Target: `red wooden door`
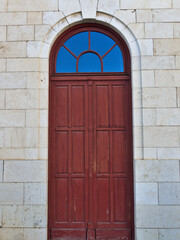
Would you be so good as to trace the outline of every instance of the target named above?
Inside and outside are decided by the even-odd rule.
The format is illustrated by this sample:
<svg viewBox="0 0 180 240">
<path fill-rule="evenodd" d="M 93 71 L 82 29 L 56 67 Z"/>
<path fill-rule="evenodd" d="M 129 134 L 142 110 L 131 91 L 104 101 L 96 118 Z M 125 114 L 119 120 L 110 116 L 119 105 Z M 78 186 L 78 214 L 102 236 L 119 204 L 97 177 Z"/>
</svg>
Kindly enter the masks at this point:
<svg viewBox="0 0 180 240">
<path fill-rule="evenodd" d="M 92 77 L 84 77 L 80 76 L 75 78 L 71 77 L 66 80 L 62 78 L 50 83 L 50 104 L 49 171 L 49 239 L 88 239 L 95 240 L 114 239 L 133 240 L 133 190 L 132 169 L 131 114 L 130 82 L 128 77 Z"/>
</svg>

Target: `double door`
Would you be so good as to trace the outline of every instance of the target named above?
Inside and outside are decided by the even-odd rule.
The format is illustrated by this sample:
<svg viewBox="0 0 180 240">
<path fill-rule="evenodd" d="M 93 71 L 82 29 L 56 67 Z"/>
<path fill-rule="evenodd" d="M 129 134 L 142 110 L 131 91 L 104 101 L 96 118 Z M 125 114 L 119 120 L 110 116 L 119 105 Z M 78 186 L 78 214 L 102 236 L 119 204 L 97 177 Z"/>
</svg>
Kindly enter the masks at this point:
<svg viewBox="0 0 180 240">
<path fill-rule="evenodd" d="M 130 87 L 128 79 L 98 80 L 89 78 L 85 80 L 72 80 L 50 81 L 50 114 L 49 118 L 50 122 L 49 139 L 49 207 L 49 239 L 53 239 L 103 240 L 107 239 L 132 240 L 133 216 L 132 152 L 131 131 Z"/>
</svg>

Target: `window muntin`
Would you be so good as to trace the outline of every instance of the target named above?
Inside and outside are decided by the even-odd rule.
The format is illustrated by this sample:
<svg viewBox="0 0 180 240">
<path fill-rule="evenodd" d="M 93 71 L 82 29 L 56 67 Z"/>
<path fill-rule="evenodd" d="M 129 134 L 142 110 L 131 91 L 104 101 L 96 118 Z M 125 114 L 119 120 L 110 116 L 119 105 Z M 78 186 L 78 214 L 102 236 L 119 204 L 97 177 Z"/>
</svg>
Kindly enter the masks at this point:
<svg viewBox="0 0 180 240">
<path fill-rule="evenodd" d="M 118 44 L 111 38 L 103 33 L 98 32 L 94 31 L 85 31 L 76 34 L 66 40 L 62 45 L 59 50 L 56 61 L 56 73 L 65 73 L 86 72 L 124 72 L 124 64 L 122 52 Z"/>
</svg>

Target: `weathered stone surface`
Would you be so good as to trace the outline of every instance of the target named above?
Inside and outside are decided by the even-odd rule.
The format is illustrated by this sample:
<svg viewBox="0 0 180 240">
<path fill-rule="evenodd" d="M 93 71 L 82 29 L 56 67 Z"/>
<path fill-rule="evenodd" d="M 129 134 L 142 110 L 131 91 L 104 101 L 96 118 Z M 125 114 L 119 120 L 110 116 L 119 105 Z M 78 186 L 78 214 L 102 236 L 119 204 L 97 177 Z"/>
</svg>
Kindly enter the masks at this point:
<svg viewBox="0 0 180 240">
<path fill-rule="evenodd" d="M 152 22 L 152 11 L 150 10 L 138 10 L 136 11 L 137 15 L 137 22 Z"/>
<path fill-rule="evenodd" d="M 38 40 L 42 41 L 44 39 L 50 28 L 50 25 L 36 25 L 35 28 L 35 40 Z"/>
<path fill-rule="evenodd" d="M 103 1 L 105 0 L 99 0 L 98 3 L 98 11 L 99 11 L 112 14 L 113 16 L 115 12 L 115 11 L 119 9 L 119 1 L 117 0 L 109 0 Z"/>
<path fill-rule="evenodd" d="M 180 125 L 180 109 L 176 108 L 174 109 L 158 109 L 156 110 L 157 118 L 157 125 L 168 125 L 166 126 L 175 125 Z"/>
<path fill-rule="evenodd" d="M 0 42 L 0 54 L 2 58 L 4 58 L 25 57 L 26 55 L 26 43 L 24 42 Z"/>
<path fill-rule="evenodd" d="M 60 11 L 58 12 L 43 12 L 43 24 L 47 24 L 51 26 L 52 26 L 64 17 L 63 13 Z"/>
<path fill-rule="evenodd" d="M 34 25 L 37 24 L 42 24 L 42 12 L 28 12 L 27 15 L 28 13 L 27 18 L 27 23 L 30 24 Z"/>
<path fill-rule="evenodd" d="M 0 183 L 0 193 L 1 191 L 0 198 L 0 204 L 4 205 L 11 204 L 23 204 L 23 184 L 19 183 Z"/>
<path fill-rule="evenodd" d="M 59 10 L 60 10 L 66 15 L 72 14 L 72 13 L 81 11 L 79 0 L 68 0 L 68 2 L 63 0 L 59 0 Z"/>
<path fill-rule="evenodd" d="M 143 122 L 144 126 L 154 126 L 156 123 L 156 114 L 155 109 L 143 109 Z"/>
<path fill-rule="evenodd" d="M 149 160 L 156 159 L 157 159 L 157 152 L 156 148 L 144 148 L 144 159 L 148 160 L 147 159 Z"/>
<path fill-rule="evenodd" d="M 48 111 L 46 110 L 27 110 L 26 113 L 26 126 L 34 126 L 38 127 L 36 126 L 47 127 L 48 125 Z"/>
<path fill-rule="evenodd" d="M 6 69 L 6 59 L 0 59 L 0 72 L 4 72 Z"/>
<path fill-rule="evenodd" d="M 0 148 L 0 159 L 5 160 L 12 160 L 17 159 L 22 160 L 26 159 L 29 160 L 37 160 L 38 158 L 38 149 L 36 148 L 16 148 L 18 149 L 10 148 Z M 39 159 L 47 159 L 47 153 L 46 155 L 44 149 L 39 149 Z M 10 145 L 8 147 L 12 145 L 10 143 Z"/>
<path fill-rule="evenodd" d="M 146 107 L 152 108 L 155 107 L 176 107 L 176 89 L 174 88 L 144 88 L 143 91 L 143 106 Z"/>
<path fill-rule="evenodd" d="M 159 87 L 180 87 L 180 83 L 179 78 L 180 74 L 180 70 L 156 70 L 155 73 L 155 85 Z"/>
<path fill-rule="evenodd" d="M 34 205 L 11 205 L 9 206 L 3 206 L 3 226 L 6 227 L 38 227 L 45 227 L 46 225 L 46 207 L 42 205 L 32 206 Z"/>
<path fill-rule="evenodd" d="M 118 18 L 119 20 L 123 22 L 127 25 L 130 23 L 132 23 L 136 22 L 135 11 L 133 10 L 118 10 L 116 11 L 114 16 Z"/>
<path fill-rule="evenodd" d="M 37 71 L 35 72 L 39 71 L 39 59 L 35 58 L 23 58 L 19 59 L 8 59 L 7 62 L 7 70 L 11 72 L 12 71 L 19 71 L 17 72 L 26 71 L 24 72 L 29 71 Z"/>
<path fill-rule="evenodd" d="M 160 10 L 153 10 L 153 22 L 179 22 L 180 9 L 162 9 Z"/>
<path fill-rule="evenodd" d="M 180 205 L 180 183 L 159 183 L 159 204 L 162 205 Z"/>
<path fill-rule="evenodd" d="M 145 0 L 147 1 L 141 0 L 121 0 L 121 8 L 124 9 L 149 9 L 149 8 L 151 9 L 156 8 L 154 9 L 159 8 L 171 8 L 171 0 L 155 1 L 157 0 Z"/>
<path fill-rule="evenodd" d="M 3 89 L 11 89 L 16 88 L 14 89 L 19 88 L 17 89 L 21 88 L 25 88 L 26 86 L 26 74 L 24 73 L 12 72 L 14 73 L 0 73 L 0 88 Z"/>
<path fill-rule="evenodd" d="M 48 105 L 48 91 L 46 90 L 40 90 L 40 109 L 47 109 Z"/>
<path fill-rule="evenodd" d="M 4 26 L 0 26 L 0 41 L 6 41 L 6 27 Z"/>
<path fill-rule="evenodd" d="M 146 23 L 145 26 L 145 38 L 173 38 L 173 24 L 169 23 Z M 163 39 L 162 41 L 164 41 Z"/>
<path fill-rule="evenodd" d="M 147 147 L 178 147 L 179 145 L 178 127 L 162 127 L 158 126 L 160 127 L 145 127 L 144 130 L 144 146 Z"/>
<path fill-rule="evenodd" d="M 23 233 L 23 229 L 19 228 L 0 228 L 0 239 L 5 240 L 24 240 L 23 235 L 24 235 Z"/>
<path fill-rule="evenodd" d="M 174 38 L 180 38 L 180 23 L 175 23 L 174 26 Z"/>
<path fill-rule="evenodd" d="M 7 7 L 8 3 L 7 4 L 8 0 L 1 0 L 1 5 L 0 12 L 6 12 L 7 11 Z"/>
<path fill-rule="evenodd" d="M 0 128 L 0 148 L 3 148 L 4 147 L 5 135 L 4 137 L 5 132 L 4 129 Z"/>
<path fill-rule="evenodd" d="M 153 87 L 155 86 L 154 77 L 154 70 L 145 70 L 141 72 L 142 76 L 142 87 L 146 88 L 147 87 Z"/>
<path fill-rule="evenodd" d="M 168 182 L 179 181 L 179 162 L 176 160 L 137 160 L 136 163 L 136 176 L 137 182 Z"/>
<path fill-rule="evenodd" d="M 0 161 L 0 182 L 2 182 L 3 172 L 3 161 Z M 1 221 L 1 220 L 0 219 L 0 221 Z"/>
<path fill-rule="evenodd" d="M 171 55 L 180 55 L 180 47 L 179 49 L 180 43 L 180 39 L 157 39 L 159 40 L 154 40 L 154 51 L 155 55 L 168 55 L 166 56 Z"/>
<path fill-rule="evenodd" d="M 138 42 L 140 47 L 141 55 L 153 55 L 153 43 L 152 39 L 142 39 L 138 40 Z"/>
<path fill-rule="evenodd" d="M 177 99 L 178 107 L 180 107 L 180 88 L 177 88 Z"/>
<path fill-rule="evenodd" d="M 180 8 L 180 4 L 179 0 L 173 0 L 173 8 Z"/>
<path fill-rule="evenodd" d="M 25 126 L 25 111 L 23 110 L 1 110 L 0 113 L 0 127 L 21 127 Z"/>
<path fill-rule="evenodd" d="M 13 41 L 30 40 L 34 40 L 34 26 L 8 26 L 7 31 L 7 40 L 9 41 Z"/>
<path fill-rule="evenodd" d="M 0 25 L 23 25 L 27 23 L 27 13 L 21 12 L 23 13 L 18 13 L 18 12 L 16 13 L 0 13 Z"/>
<path fill-rule="evenodd" d="M 5 107 L 5 90 L 0 90 L 0 109 L 4 109 Z"/>
<path fill-rule="evenodd" d="M 34 109 L 38 108 L 38 90 L 8 90 L 6 93 L 6 108 L 9 109 Z"/>
<path fill-rule="evenodd" d="M 177 148 L 159 148 L 157 149 L 158 159 L 175 159 L 179 160 L 180 156 L 179 158 L 180 154 L 180 149 L 179 147 Z"/>
<path fill-rule="evenodd" d="M 24 240 L 33 240 L 31 239 L 36 240 L 38 240 L 43 239 L 43 240 L 47 239 L 47 229 L 43 228 L 45 229 L 39 228 L 41 229 L 30 229 L 26 228 L 28 229 L 24 229 Z"/>
<path fill-rule="evenodd" d="M 180 215 L 178 214 L 177 214 L 180 210 L 180 206 L 138 206 L 137 209 L 137 227 L 140 228 L 148 228 L 146 227 L 153 228 L 179 228 L 180 226 Z"/>
<path fill-rule="evenodd" d="M 136 39 L 144 38 L 144 23 L 130 23 L 128 26 L 133 33 L 135 35 Z"/>
<path fill-rule="evenodd" d="M 42 160 L 40 161 L 32 161 L 27 160 L 23 161 L 5 161 L 4 168 L 4 182 L 44 182 L 46 179 L 46 162 Z"/>
<path fill-rule="evenodd" d="M 42 1 L 36 0 L 31 0 L 33 1 L 25 0 L 8 0 L 8 11 L 43 11 L 50 10 L 48 11 L 54 10 L 58 10 L 58 5 L 57 0 L 40 0 Z"/>
<path fill-rule="evenodd" d="M 149 205 L 158 205 L 158 190 L 157 183 L 137 183 L 136 186 L 136 204 Z"/>
<path fill-rule="evenodd" d="M 158 230 L 156 229 L 137 229 L 137 239 L 140 240 L 159 240 L 158 237 Z"/>
<path fill-rule="evenodd" d="M 159 240 L 173 240 L 171 239 L 175 240 L 179 240 L 180 238 L 180 229 L 159 229 L 159 238 L 160 236 Z"/>
<path fill-rule="evenodd" d="M 24 203 L 27 204 L 46 204 L 47 202 L 47 184 L 45 183 L 25 183 L 24 186 Z"/>
<path fill-rule="evenodd" d="M 91 18 L 91 19 L 96 17 L 96 13 L 97 3 L 99 1 L 95 0 L 89 1 L 80 0 L 80 2 L 82 14 L 83 19 Z M 113 3 L 112 4 L 113 6 Z"/>
<path fill-rule="evenodd" d="M 143 56 L 142 59 L 142 68 L 143 70 L 148 69 L 174 69 L 175 67 L 175 60 L 173 56 Z"/>
</svg>

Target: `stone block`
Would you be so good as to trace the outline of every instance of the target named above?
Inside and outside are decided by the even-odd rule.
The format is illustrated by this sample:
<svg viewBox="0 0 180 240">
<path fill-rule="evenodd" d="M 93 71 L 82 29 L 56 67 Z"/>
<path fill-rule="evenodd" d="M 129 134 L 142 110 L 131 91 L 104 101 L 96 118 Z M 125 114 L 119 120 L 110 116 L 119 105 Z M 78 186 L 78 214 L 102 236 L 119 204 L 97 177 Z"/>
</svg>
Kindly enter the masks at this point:
<svg viewBox="0 0 180 240">
<path fill-rule="evenodd" d="M 28 229 L 28 228 L 26 229 L 25 227 L 24 232 L 24 240 L 33 240 L 31 239 L 36 240 L 38 240 L 43 239 L 41 240 L 47 239 L 47 229 L 43 228 L 45 229 L 40 228 L 38 229 L 33 228 L 35 229 Z"/>
<path fill-rule="evenodd" d="M 19 183 L 0 183 L 0 193 L 1 191 L 0 198 L 0 204 L 4 205 L 13 204 L 23 204 L 23 184 Z"/>
<path fill-rule="evenodd" d="M 69 24 L 74 24 L 76 22 L 82 21 L 83 20 L 81 12 L 77 12 L 79 13 L 75 13 L 68 16 L 66 18 Z"/>
<path fill-rule="evenodd" d="M 157 39 L 159 40 L 154 40 L 154 54 L 157 55 L 168 55 L 166 56 L 171 55 L 180 55 L 180 49 L 179 47 L 180 43 L 180 39 Z"/>
<path fill-rule="evenodd" d="M 23 58 L 19 59 L 8 59 L 7 62 L 7 70 L 11 72 L 11 71 L 15 71 L 19 72 L 24 71 L 31 72 L 35 71 L 35 72 L 39 71 L 39 61 L 41 61 L 37 58 Z"/>
<path fill-rule="evenodd" d="M 173 8 L 180 8 L 180 4 L 179 0 L 173 0 Z"/>
<path fill-rule="evenodd" d="M 180 56 L 176 56 L 176 69 L 180 69 Z"/>
<path fill-rule="evenodd" d="M 180 88 L 177 88 L 177 99 L 178 107 L 180 107 Z"/>
<path fill-rule="evenodd" d="M 159 240 L 158 237 L 158 230 L 156 229 L 137 229 L 137 239 L 140 240 Z"/>
<path fill-rule="evenodd" d="M 2 206 L 0 206 L 0 227 L 2 227 Z"/>
<path fill-rule="evenodd" d="M 42 205 L 34 205 L 36 206 L 30 205 L 10 205 L 8 206 L 3 206 L 3 226 L 12 228 L 13 227 L 32 227 L 30 228 L 46 227 L 46 207 Z"/>
<path fill-rule="evenodd" d="M 142 126 L 142 110 L 140 109 L 133 109 L 133 125 L 134 127 L 138 127 Z"/>
<path fill-rule="evenodd" d="M 27 72 L 27 88 L 30 89 L 38 89 L 36 88 L 44 89 L 48 89 L 49 80 L 49 76 L 47 72 Z"/>
<path fill-rule="evenodd" d="M 136 39 L 144 38 L 144 23 L 130 23 L 128 26 L 134 35 L 135 35 Z"/>
<path fill-rule="evenodd" d="M 36 148 L 16 148 L 18 149 L 12 148 L 0 148 L 0 159 L 5 160 L 12 160 L 16 159 L 23 160 L 25 159 L 30 160 L 34 160 L 38 159 L 38 149 Z M 39 148 L 39 153 L 40 159 L 47 159 L 47 154 L 45 158 L 44 148 L 41 152 Z M 11 147 L 11 144 L 10 145 Z"/>
<path fill-rule="evenodd" d="M 141 108 L 142 101 L 141 90 L 139 88 L 135 88 L 133 91 L 133 96 L 132 97 L 133 101 L 132 99 L 133 104 L 133 108 Z"/>
<path fill-rule="evenodd" d="M 42 16 L 42 12 L 28 12 L 27 15 L 28 13 L 27 18 L 27 23 L 32 25 L 41 24 L 42 24 L 42 18 L 43 20 Z"/>
<path fill-rule="evenodd" d="M 47 184 L 45 183 L 25 183 L 24 186 L 24 204 L 46 204 L 47 202 Z"/>
<path fill-rule="evenodd" d="M 162 182 L 168 182 L 179 181 L 179 164 L 178 160 L 137 160 L 136 163 L 136 176 L 137 182 Z"/>
<path fill-rule="evenodd" d="M 0 72 L 2 72 L 6 71 L 6 59 L 0 59 Z"/>
<path fill-rule="evenodd" d="M 136 204 L 145 205 L 158 205 L 158 190 L 157 183 L 137 183 L 136 186 Z"/>
<path fill-rule="evenodd" d="M 147 1 L 141 0 L 121 0 L 121 8 L 124 9 L 151 9 L 156 8 L 154 9 L 163 8 L 171 8 L 171 0 L 155 1 L 157 0 L 145 0 Z"/>
<path fill-rule="evenodd" d="M 15 72 L 11 73 L 13 72 L 9 73 L 0 73 L 0 88 L 3 89 L 7 89 L 26 88 L 26 74 L 22 72 L 22 73 Z"/>
<path fill-rule="evenodd" d="M 66 16 L 71 14 L 75 12 L 80 12 L 81 10 L 80 4 L 79 0 L 68 0 L 68 2 L 63 0 L 59 0 L 59 10 L 61 10 L 64 14 Z"/>
<path fill-rule="evenodd" d="M 114 15 L 115 11 L 119 9 L 119 1 L 117 0 L 109 0 L 103 1 L 105 0 L 99 0 L 98 3 L 98 9 L 97 7 L 98 11 L 99 11 L 107 13 Z"/>
<path fill-rule="evenodd" d="M 173 38 L 173 24 L 169 23 L 145 23 L 145 38 Z"/>
<path fill-rule="evenodd" d="M 49 45 L 46 43 L 44 43 L 40 41 L 28 41 L 27 44 L 27 57 L 37 57 L 46 58 L 49 54 Z"/>
<path fill-rule="evenodd" d="M 159 229 L 159 240 L 173 240 L 171 239 L 175 240 L 179 240 L 180 238 L 180 229 Z"/>
<path fill-rule="evenodd" d="M 133 130 L 133 143 L 135 148 L 141 148 L 142 146 L 142 139 L 143 141 L 142 136 L 142 128 L 140 127 L 134 127 Z"/>
<path fill-rule="evenodd" d="M 9 90 L 7 91 L 6 92 L 6 108 L 9 109 L 34 109 L 38 108 L 38 90 Z"/>
<path fill-rule="evenodd" d="M 155 86 L 154 77 L 154 70 L 145 70 L 141 72 L 142 74 L 142 87 L 146 88 L 147 87 L 153 87 Z"/>
<path fill-rule="evenodd" d="M 6 2 L 9 0 L 1 0 L 1 5 L 0 12 L 7 12 L 7 7 L 8 3 Z"/>
<path fill-rule="evenodd" d="M 116 11 L 114 16 L 116 17 L 121 21 L 127 25 L 130 23 L 135 23 L 136 21 L 135 11 L 133 10 L 118 10 Z"/>
<path fill-rule="evenodd" d="M 149 160 L 155 159 L 156 161 L 157 157 L 157 152 L 156 148 L 144 148 L 144 159 Z"/>
<path fill-rule="evenodd" d="M 153 40 L 151 39 L 142 39 L 138 40 L 138 41 L 142 57 L 144 55 L 153 55 Z"/>
<path fill-rule="evenodd" d="M 16 13 L 0 13 L 0 25 L 22 25 L 27 24 L 27 13 L 23 12 L 22 13 L 18 12 Z"/>
<path fill-rule="evenodd" d="M 30 127 L 34 126 L 39 127 L 37 126 L 43 127 L 47 127 L 48 125 L 48 111 L 46 110 L 27 110 L 26 113 L 26 126 L 32 126 Z"/>
<path fill-rule="evenodd" d="M 143 91 L 143 106 L 147 108 L 160 107 L 176 107 L 176 89 L 174 88 L 144 88 Z"/>
<path fill-rule="evenodd" d="M 24 235 L 23 233 L 23 229 L 17 228 L 0 228 L 0 239 L 3 240 L 24 240 L 23 235 Z"/>
<path fill-rule="evenodd" d="M 33 1 L 25 0 L 15 0 L 17 1 L 12 0 L 8 0 L 8 11 L 10 12 L 19 11 L 45 11 L 50 10 L 48 11 L 54 10 L 58 10 L 58 7 L 57 0 L 40 0 L 42 1 L 36 0 L 31 0 Z"/>
<path fill-rule="evenodd" d="M 11 147 L 17 148 L 18 147 L 31 147 L 29 148 L 37 147 L 38 145 L 38 129 L 36 128 L 14 128 L 11 133 Z"/>
<path fill-rule="evenodd" d="M 137 18 L 137 22 L 152 22 L 152 11 L 150 10 L 136 10 Z"/>
<path fill-rule="evenodd" d="M 179 160 L 180 158 L 180 149 L 179 147 L 177 148 L 159 148 L 157 149 L 158 159 L 175 159 Z"/>
<path fill-rule="evenodd" d="M 156 124 L 156 114 L 155 109 L 143 109 L 143 125 L 146 126 L 155 126 Z"/>
<path fill-rule="evenodd" d="M 174 23 L 174 38 L 180 38 L 180 23 Z"/>
<path fill-rule="evenodd" d="M 5 107 L 5 90 L 0 90 L 0 109 L 4 109 Z"/>
<path fill-rule="evenodd" d="M 111 22 L 113 16 L 105 14 L 106 13 L 97 12 L 96 16 L 96 20 L 102 21 L 107 23 Z"/>
<path fill-rule="evenodd" d="M 0 161 L 0 182 L 2 182 L 3 174 L 3 161 Z"/>
<path fill-rule="evenodd" d="M 162 205 L 180 205 L 180 183 L 159 183 L 159 204 Z"/>
<path fill-rule="evenodd" d="M 145 127 L 144 130 L 144 146 L 147 147 L 178 147 L 179 145 L 178 127 L 162 127 L 158 126 L 160 127 Z"/>
<path fill-rule="evenodd" d="M 97 2 L 98 2 L 97 0 L 89 1 L 80 0 L 80 2 L 82 14 L 83 19 L 92 18 L 90 19 L 96 18 L 96 14 Z M 113 3 L 112 4 L 113 6 Z"/>
<path fill-rule="evenodd" d="M 42 41 L 43 40 L 50 29 L 51 28 L 50 25 L 36 25 L 35 28 L 35 40 L 39 40 Z"/>
<path fill-rule="evenodd" d="M 137 209 L 137 227 L 140 228 L 180 228 L 180 214 L 176 214 L 180 212 L 180 206 L 138 206 Z M 174 240 L 174 238 L 171 238 L 171 240 Z"/>
<path fill-rule="evenodd" d="M 30 40 L 34 40 L 34 26 L 8 26 L 7 31 L 7 40 L 10 41 L 20 41 L 25 40 L 23 41 Z"/>
<path fill-rule="evenodd" d="M 155 85 L 158 87 L 180 87 L 180 83 L 179 78 L 180 74 L 180 70 L 156 70 L 155 73 Z"/>
<path fill-rule="evenodd" d="M 43 12 L 43 24 L 47 24 L 51 26 L 52 26 L 59 21 L 64 17 L 63 13 L 60 11 L 58 12 Z"/>
<path fill-rule="evenodd" d="M 174 109 L 157 109 L 156 112 L 157 121 L 157 125 L 163 125 L 161 126 L 166 125 L 168 126 L 173 125 L 171 126 L 176 125 L 180 125 L 180 109 L 176 108 Z"/>
<path fill-rule="evenodd" d="M 39 143 L 39 147 L 46 148 L 44 147 L 48 147 L 48 128 L 47 127 L 45 128 L 41 127 L 40 129 L 39 127 L 39 141 L 40 139 Z"/>
<path fill-rule="evenodd" d="M 0 127 L 21 127 L 25 126 L 25 111 L 23 110 L 0 110 Z"/>
<path fill-rule="evenodd" d="M 22 57 L 26 57 L 26 43 L 24 42 L 0 42 L 0 54 L 2 58 L 7 58 Z"/>
<path fill-rule="evenodd" d="M 47 109 L 48 107 L 48 90 L 40 90 L 40 109 Z"/>
<path fill-rule="evenodd" d="M 4 135 L 5 133 L 4 129 L 0 128 L 0 148 L 3 148 L 4 147 L 5 137 Z"/>
<path fill-rule="evenodd" d="M 6 41 L 6 26 L 0 26 L 0 41 Z"/>
<path fill-rule="evenodd" d="M 143 70 L 148 69 L 175 69 L 175 60 L 173 56 L 143 56 L 142 59 L 142 65 L 141 65 Z"/>
<path fill-rule="evenodd" d="M 27 160 L 23 161 L 16 160 L 18 161 L 11 161 L 7 160 L 9 161 L 5 161 L 4 168 L 4 182 L 42 182 L 46 181 L 46 162 L 42 160 L 40 161 L 31 161 Z"/>
<path fill-rule="evenodd" d="M 180 10 L 180 9 L 160 9 L 158 10 L 153 10 L 153 22 L 170 22 L 168 23 L 173 22 L 179 22 Z"/>
</svg>

